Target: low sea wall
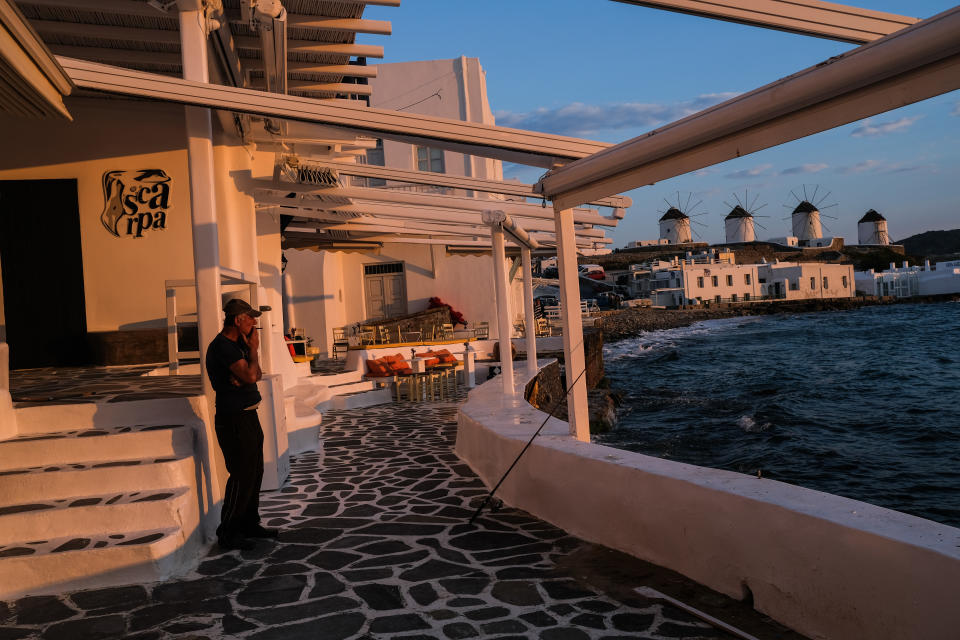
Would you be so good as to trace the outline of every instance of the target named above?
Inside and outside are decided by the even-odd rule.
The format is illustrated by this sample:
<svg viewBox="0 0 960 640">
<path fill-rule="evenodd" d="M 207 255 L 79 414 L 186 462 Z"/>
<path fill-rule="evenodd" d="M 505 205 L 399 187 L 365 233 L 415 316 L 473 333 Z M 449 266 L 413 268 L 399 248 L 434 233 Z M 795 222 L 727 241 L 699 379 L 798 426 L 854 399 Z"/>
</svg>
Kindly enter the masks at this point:
<svg viewBox="0 0 960 640">
<path fill-rule="evenodd" d="M 586 540 L 602 544 L 678 572 L 702 584 L 734 598 L 752 598 L 755 609 L 814 639 L 850 640 L 856 638 L 954 640 L 960 627 L 960 610 L 955 606 L 960 582 L 960 530 L 865 503 L 775 481 L 680 463 L 572 439 L 566 422 L 552 418 L 497 493 L 500 498 Z M 499 377 L 473 390 L 459 412 L 456 452 L 490 486 L 496 483 L 546 416 L 523 400 L 525 389 L 532 379 L 524 367 L 517 367 L 517 395 L 504 397 Z"/>
</svg>

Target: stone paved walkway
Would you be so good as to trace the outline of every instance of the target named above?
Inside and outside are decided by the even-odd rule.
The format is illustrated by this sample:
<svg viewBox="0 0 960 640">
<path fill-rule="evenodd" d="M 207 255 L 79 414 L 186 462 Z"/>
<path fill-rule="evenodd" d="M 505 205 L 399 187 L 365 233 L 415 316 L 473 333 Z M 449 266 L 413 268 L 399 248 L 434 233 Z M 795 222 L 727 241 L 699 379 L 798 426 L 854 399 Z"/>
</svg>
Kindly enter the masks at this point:
<svg viewBox="0 0 960 640">
<path fill-rule="evenodd" d="M 325 414 L 323 432 L 326 453 L 301 455 L 293 462 L 287 487 L 261 496 L 265 524 L 282 529 L 278 541 L 262 541 L 250 552 L 220 552 L 215 546 L 192 574 L 169 582 L 27 598 L 0 604 L 0 640 L 37 637 L 52 640 L 123 638 L 130 640 L 241 638 L 275 640 L 363 638 L 538 638 L 544 640 L 603 638 L 731 638 L 670 605 L 632 594 L 651 574 L 631 569 L 626 556 L 585 543 L 519 510 L 504 508 L 468 524 L 471 507 L 485 492 L 483 485 L 452 451 L 456 432 L 456 403 L 415 405 L 393 405 Z M 798 638 L 771 632 L 763 638 Z"/>
</svg>

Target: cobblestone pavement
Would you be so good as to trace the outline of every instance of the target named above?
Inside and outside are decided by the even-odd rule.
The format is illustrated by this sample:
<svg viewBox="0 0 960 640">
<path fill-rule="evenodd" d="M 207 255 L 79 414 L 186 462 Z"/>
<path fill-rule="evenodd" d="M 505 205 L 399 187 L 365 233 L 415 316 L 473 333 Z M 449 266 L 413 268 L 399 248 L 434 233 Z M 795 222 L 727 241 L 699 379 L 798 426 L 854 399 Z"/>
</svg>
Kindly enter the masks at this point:
<svg viewBox="0 0 960 640">
<path fill-rule="evenodd" d="M 138 640 L 170 638 L 246 638 L 268 640 L 367 638 L 538 638 L 544 640 L 603 638 L 731 638 L 667 603 L 636 597 L 631 588 L 643 585 L 643 574 L 633 581 L 604 568 L 592 566 L 622 589 L 597 588 L 600 581 L 582 580 L 570 559 L 594 547 L 520 510 L 504 508 L 468 524 L 472 505 L 486 492 L 481 482 L 452 452 L 456 430 L 456 403 L 393 405 L 325 414 L 323 428 L 324 454 L 299 455 L 292 463 L 290 481 L 282 490 L 261 494 L 264 524 L 282 530 L 278 541 L 260 541 L 252 552 L 221 552 L 215 546 L 190 575 L 163 583 L 82 591 L 60 596 L 37 596 L 0 604 L 0 639 L 37 637 L 52 640 L 115 638 Z"/>
</svg>

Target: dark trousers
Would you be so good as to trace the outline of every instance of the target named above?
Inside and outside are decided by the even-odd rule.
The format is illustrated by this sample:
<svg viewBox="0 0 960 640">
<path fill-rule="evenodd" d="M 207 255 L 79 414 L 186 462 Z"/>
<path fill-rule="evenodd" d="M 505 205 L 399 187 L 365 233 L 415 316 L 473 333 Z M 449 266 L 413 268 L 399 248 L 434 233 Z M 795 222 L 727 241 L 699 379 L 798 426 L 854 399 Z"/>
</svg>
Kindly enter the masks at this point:
<svg viewBox="0 0 960 640">
<path fill-rule="evenodd" d="M 259 509 L 259 495 L 263 473 L 263 434 L 256 409 L 225 414 L 217 413 L 215 417 L 215 430 L 229 476 L 226 485 L 220 525 L 217 530 L 218 538 L 223 539 L 243 535 L 246 530 L 260 522 Z"/>
</svg>

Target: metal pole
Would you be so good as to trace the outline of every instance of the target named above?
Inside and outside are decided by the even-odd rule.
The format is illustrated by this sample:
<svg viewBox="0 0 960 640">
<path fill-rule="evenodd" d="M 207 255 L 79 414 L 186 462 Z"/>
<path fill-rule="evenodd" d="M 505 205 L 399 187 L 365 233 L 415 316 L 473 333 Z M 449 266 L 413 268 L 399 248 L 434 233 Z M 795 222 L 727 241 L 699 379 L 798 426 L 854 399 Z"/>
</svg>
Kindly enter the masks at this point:
<svg viewBox="0 0 960 640">
<path fill-rule="evenodd" d="M 534 307 L 532 278 L 531 249 L 522 245 L 521 252 L 524 305 L 526 351 L 528 373 L 532 376 L 536 374 L 537 368 L 536 321 L 534 313 Z"/>
<path fill-rule="evenodd" d="M 508 291 L 507 273 L 505 263 L 506 258 L 505 253 L 504 234 L 502 225 L 491 225 L 492 237 L 492 255 L 494 270 L 495 288 L 497 308 L 501 375 L 504 395 L 514 396 L 514 381 L 512 357 L 511 333 L 512 329 L 510 303 Z"/>
<path fill-rule="evenodd" d="M 213 390 L 206 375 L 203 355 L 206 348 L 220 330 L 221 304 L 220 267 L 214 176 L 211 112 L 208 108 L 186 106 L 185 115 L 190 182 L 192 231 L 197 304 L 199 347 L 201 355 L 201 377 L 204 393 L 212 404 Z M 206 18 L 200 10 L 184 10 L 179 12 L 180 32 L 184 79 L 208 83 Z"/>
<path fill-rule="evenodd" d="M 568 387 L 568 416 L 571 433 L 576 439 L 586 442 L 590 440 L 586 382 L 586 377 L 581 375 L 585 368 L 585 360 L 580 303 L 579 278 L 573 220 L 573 212 L 570 208 L 562 210 L 555 207 L 555 217 L 558 265 L 560 279 L 561 313 L 563 333 L 565 376 Z"/>
</svg>

